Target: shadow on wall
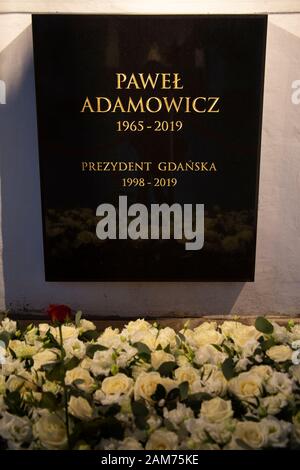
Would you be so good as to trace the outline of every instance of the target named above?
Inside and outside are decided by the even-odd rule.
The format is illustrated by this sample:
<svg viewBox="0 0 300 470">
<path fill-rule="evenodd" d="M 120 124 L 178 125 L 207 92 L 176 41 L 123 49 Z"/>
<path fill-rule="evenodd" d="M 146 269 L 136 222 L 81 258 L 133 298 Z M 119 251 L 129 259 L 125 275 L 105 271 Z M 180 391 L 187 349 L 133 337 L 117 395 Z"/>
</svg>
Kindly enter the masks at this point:
<svg viewBox="0 0 300 470">
<path fill-rule="evenodd" d="M 15 310 L 44 308 L 48 303 L 67 303 L 74 308 L 79 308 L 90 314 L 127 316 L 148 315 L 164 316 L 230 313 L 245 283 L 45 283 L 44 276 L 38 154 L 31 27 L 27 27 L 0 55 L 1 78 L 7 83 L 7 104 L 0 108 L 0 152 L 2 223 L 4 287 L 6 307 Z"/>
</svg>

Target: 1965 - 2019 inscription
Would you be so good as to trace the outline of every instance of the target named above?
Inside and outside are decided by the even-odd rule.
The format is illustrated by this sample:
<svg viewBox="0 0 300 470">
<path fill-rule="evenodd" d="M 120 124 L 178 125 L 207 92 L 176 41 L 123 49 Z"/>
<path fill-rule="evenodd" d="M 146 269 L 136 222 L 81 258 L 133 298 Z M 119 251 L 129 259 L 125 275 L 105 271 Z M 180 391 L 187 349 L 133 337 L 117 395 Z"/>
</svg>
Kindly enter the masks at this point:
<svg viewBox="0 0 300 470">
<path fill-rule="evenodd" d="M 266 23 L 265 16 L 104 16 L 34 15 L 33 27 L 43 218 L 45 265 L 46 279 L 51 281 L 64 280 L 166 280 L 254 280 L 258 180 Z"/>
</svg>

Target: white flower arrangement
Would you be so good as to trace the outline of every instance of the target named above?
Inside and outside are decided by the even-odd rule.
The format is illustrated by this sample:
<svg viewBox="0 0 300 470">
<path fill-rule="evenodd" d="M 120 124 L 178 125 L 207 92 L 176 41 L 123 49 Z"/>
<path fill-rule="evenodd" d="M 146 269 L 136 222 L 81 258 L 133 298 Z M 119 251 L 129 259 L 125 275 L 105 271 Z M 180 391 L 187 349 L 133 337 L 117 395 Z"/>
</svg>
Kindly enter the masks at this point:
<svg viewBox="0 0 300 470">
<path fill-rule="evenodd" d="M 83 319 L 77 313 L 75 323 L 63 316 L 61 307 L 52 324 L 29 325 L 25 331 L 18 330 L 16 323 L 7 318 L 0 322 L 0 449 L 42 449 L 171 450 L 300 448 L 300 326 L 289 322 L 283 327 L 260 316 L 252 326 L 236 321 L 226 321 L 222 324 L 207 322 L 192 330 L 186 327 L 179 332 L 140 319 L 129 323 L 121 331 L 110 327 L 100 334 L 92 322 Z"/>
</svg>

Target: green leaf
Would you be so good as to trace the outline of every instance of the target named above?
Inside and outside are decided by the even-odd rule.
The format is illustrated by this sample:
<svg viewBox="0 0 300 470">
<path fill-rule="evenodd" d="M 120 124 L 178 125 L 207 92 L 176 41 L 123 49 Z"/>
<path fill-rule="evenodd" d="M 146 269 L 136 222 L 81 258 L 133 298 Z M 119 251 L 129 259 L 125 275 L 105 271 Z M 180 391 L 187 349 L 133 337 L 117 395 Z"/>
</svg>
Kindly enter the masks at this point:
<svg viewBox="0 0 300 470">
<path fill-rule="evenodd" d="M 46 334 L 44 340 L 44 348 L 56 348 L 60 350 L 61 348 L 61 346 L 59 342 L 58 342 L 50 331 L 50 329 L 49 329 Z"/>
<path fill-rule="evenodd" d="M 102 417 L 89 421 L 79 423 L 82 427 L 82 436 L 85 440 L 89 441 L 93 439 L 99 440 L 99 438 L 114 438 L 122 441 L 124 434 L 124 426 L 119 420 L 111 416 L 104 418 Z"/>
<path fill-rule="evenodd" d="M 180 399 L 182 401 L 186 399 L 188 395 L 189 385 L 190 384 L 186 381 L 184 382 L 183 382 L 179 385 Z"/>
<path fill-rule="evenodd" d="M 140 400 L 132 402 L 131 406 L 133 415 L 134 415 L 135 421 L 135 425 L 136 425 L 138 429 L 145 430 L 149 428 L 149 426 L 147 422 L 148 414 L 149 416 L 149 411 L 145 404 L 144 400 L 140 399 Z"/>
<path fill-rule="evenodd" d="M 266 351 L 275 345 L 276 345 L 276 343 L 273 337 L 271 337 L 266 340 L 262 341 L 260 345 L 262 350 L 265 351 Z"/>
<path fill-rule="evenodd" d="M 150 362 L 151 358 L 151 351 L 148 347 L 148 346 L 141 342 L 138 342 L 132 345 L 138 350 L 138 357 L 146 362 Z"/>
<path fill-rule="evenodd" d="M 158 384 L 156 388 L 155 393 L 151 395 L 152 400 L 157 401 L 159 401 L 165 398 L 166 396 L 166 390 L 163 385 L 159 384 Z"/>
<path fill-rule="evenodd" d="M 180 395 L 180 393 L 179 388 L 175 388 L 171 390 L 170 391 L 167 395 L 166 400 L 168 401 L 172 401 L 178 399 L 178 398 Z"/>
<path fill-rule="evenodd" d="M 50 411 L 54 411 L 57 409 L 58 405 L 55 395 L 50 392 L 43 392 L 42 397 L 38 404 L 38 407 L 43 408 L 49 409 Z"/>
<path fill-rule="evenodd" d="M 145 404 L 144 400 L 140 400 L 136 401 L 133 401 L 131 405 L 132 411 L 135 417 L 139 416 L 143 416 L 146 417 L 149 415 L 149 411 Z"/>
<path fill-rule="evenodd" d="M 4 401 L 8 408 L 8 411 L 13 414 L 21 417 L 25 415 L 26 414 L 25 409 L 25 405 L 22 400 L 21 396 L 18 390 L 11 392 L 7 392 L 5 398 L 4 396 Z"/>
<path fill-rule="evenodd" d="M 79 362 L 80 364 L 80 359 L 74 356 L 75 357 L 73 357 L 65 362 L 65 369 L 67 370 L 71 370 L 78 366 Z"/>
<path fill-rule="evenodd" d="M 222 370 L 224 377 L 228 380 L 229 380 L 235 376 L 235 371 L 233 359 L 230 357 L 226 359 L 225 359 L 223 363 L 222 364 Z"/>
<path fill-rule="evenodd" d="M 124 424 L 113 416 L 109 416 L 103 420 L 103 423 L 101 427 L 101 437 L 104 438 L 109 439 L 113 438 L 118 440 L 122 440 L 124 436 Z"/>
<path fill-rule="evenodd" d="M 106 417 L 116 415 L 121 409 L 120 405 L 116 404 L 108 405 L 103 405 L 99 407 L 98 408 L 102 415 Z"/>
<path fill-rule="evenodd" d="M 6 349 L 8 346 L 9 342 L 11 338 L 11 334 L 6 331 L 2 331 L 0 334 L 0 341 L 2 341 L 5 345 Z"/>
<path fill-rule="evenodd" d="M 217 351 L 222 352 L 222 347 L 221 346 L 216 344 L 212 344 L 212 345 Z"/>
<path fill-rule="evenodd" d="M 80 335 L 79 338 L 80 340 L 88 342 L 88 341 L 97 340 L 101 333 L 96 330 L 88 330 Z"/>
<path fill-rule="evenodd" d="M 181 342 L 185 342 L 186 340 L 185 336 L 181 333 L 179 332 L 178 331 L 177 335 L 179 338 Z"/>
<path fill-rule="evenodd" d="M 100 344 L 89 344 L 86 349 L 86 355 L 90 358 L 92 359 L 93 358 L 96 351 L 102 351 L 107 350 L 107 348 Z"/>
<path fill-rule="evenodd" d="M 186 405 L 192 409 L 195 413 L 198 413 L 200 409 L 201 405 L 204 400 L 208 400 L 212 398 L 208 393 L 202 392 L 198 392 L 200 393 L 197 393 L 189 395 L 185 401 Z"/>
<path fill-rule="evenodd" d="M 257 317 L 256 321 L 255 322 L 255 328 L 259 331 L 265 334 L 272 334 L 274 329 L 272 324 L 264 317 Z"/>
<path fill-rule="evenodd" d="M 13 349 L 9 348 L 8 349 L 10 353 L 13 358 L 13 359 L 17 359 L 16 353 L 15 353 Z"/>
<path fill-rule="evenodd" d="M 65 375 L 65 368 L 63 363 L 62 362 L 58 362 L 53 365 L 49 366 L 45 368 L 45 365 L 43 368 L 46 372 L 46 378 L 50 381 L 52 381 L 63 382 Z"/>
<path fill-rule="evenodd" d="M 141 342 L 137 342 L 133 344 L 133 348 L 134 346 L 138 351 L 140 353 L 146 353 L 147 355 L 151 355 L 151 351 L 147 345 Z"/>
<path fill-rule="evenodd" d="M 177 368 L 177 366 L 176 362 L 171 361 L 169 362 L 165 362 L 162 364 L 160 366 L 158 370 L 161 376 L 167 377 L 172 376 L 172 373 L 175 368 Z"/>
<path fill-rule="evenodd" d="M 80 310 L 78 311 L 77 312 L 75 316 L 75 324 L 77 328 L 80 326 L 80 322 L 82 315 L 82 311 Z"/>
</svg>

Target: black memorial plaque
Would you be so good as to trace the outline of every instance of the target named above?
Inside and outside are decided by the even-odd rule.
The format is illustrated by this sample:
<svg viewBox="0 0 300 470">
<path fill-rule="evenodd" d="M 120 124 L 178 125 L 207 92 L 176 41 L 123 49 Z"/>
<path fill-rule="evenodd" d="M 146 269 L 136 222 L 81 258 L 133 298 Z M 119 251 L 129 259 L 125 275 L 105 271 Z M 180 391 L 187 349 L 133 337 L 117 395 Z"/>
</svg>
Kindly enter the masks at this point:
<svg viewBox="0 0 300 470">
<path fill-rule="evenodd" d="M 46 281 L 254 281 L 259 165 L 264 68 L 267 16 L 205 16 L 33 15 L 33 33 L 44 239 L 44 252 Z"/>
</svg>

